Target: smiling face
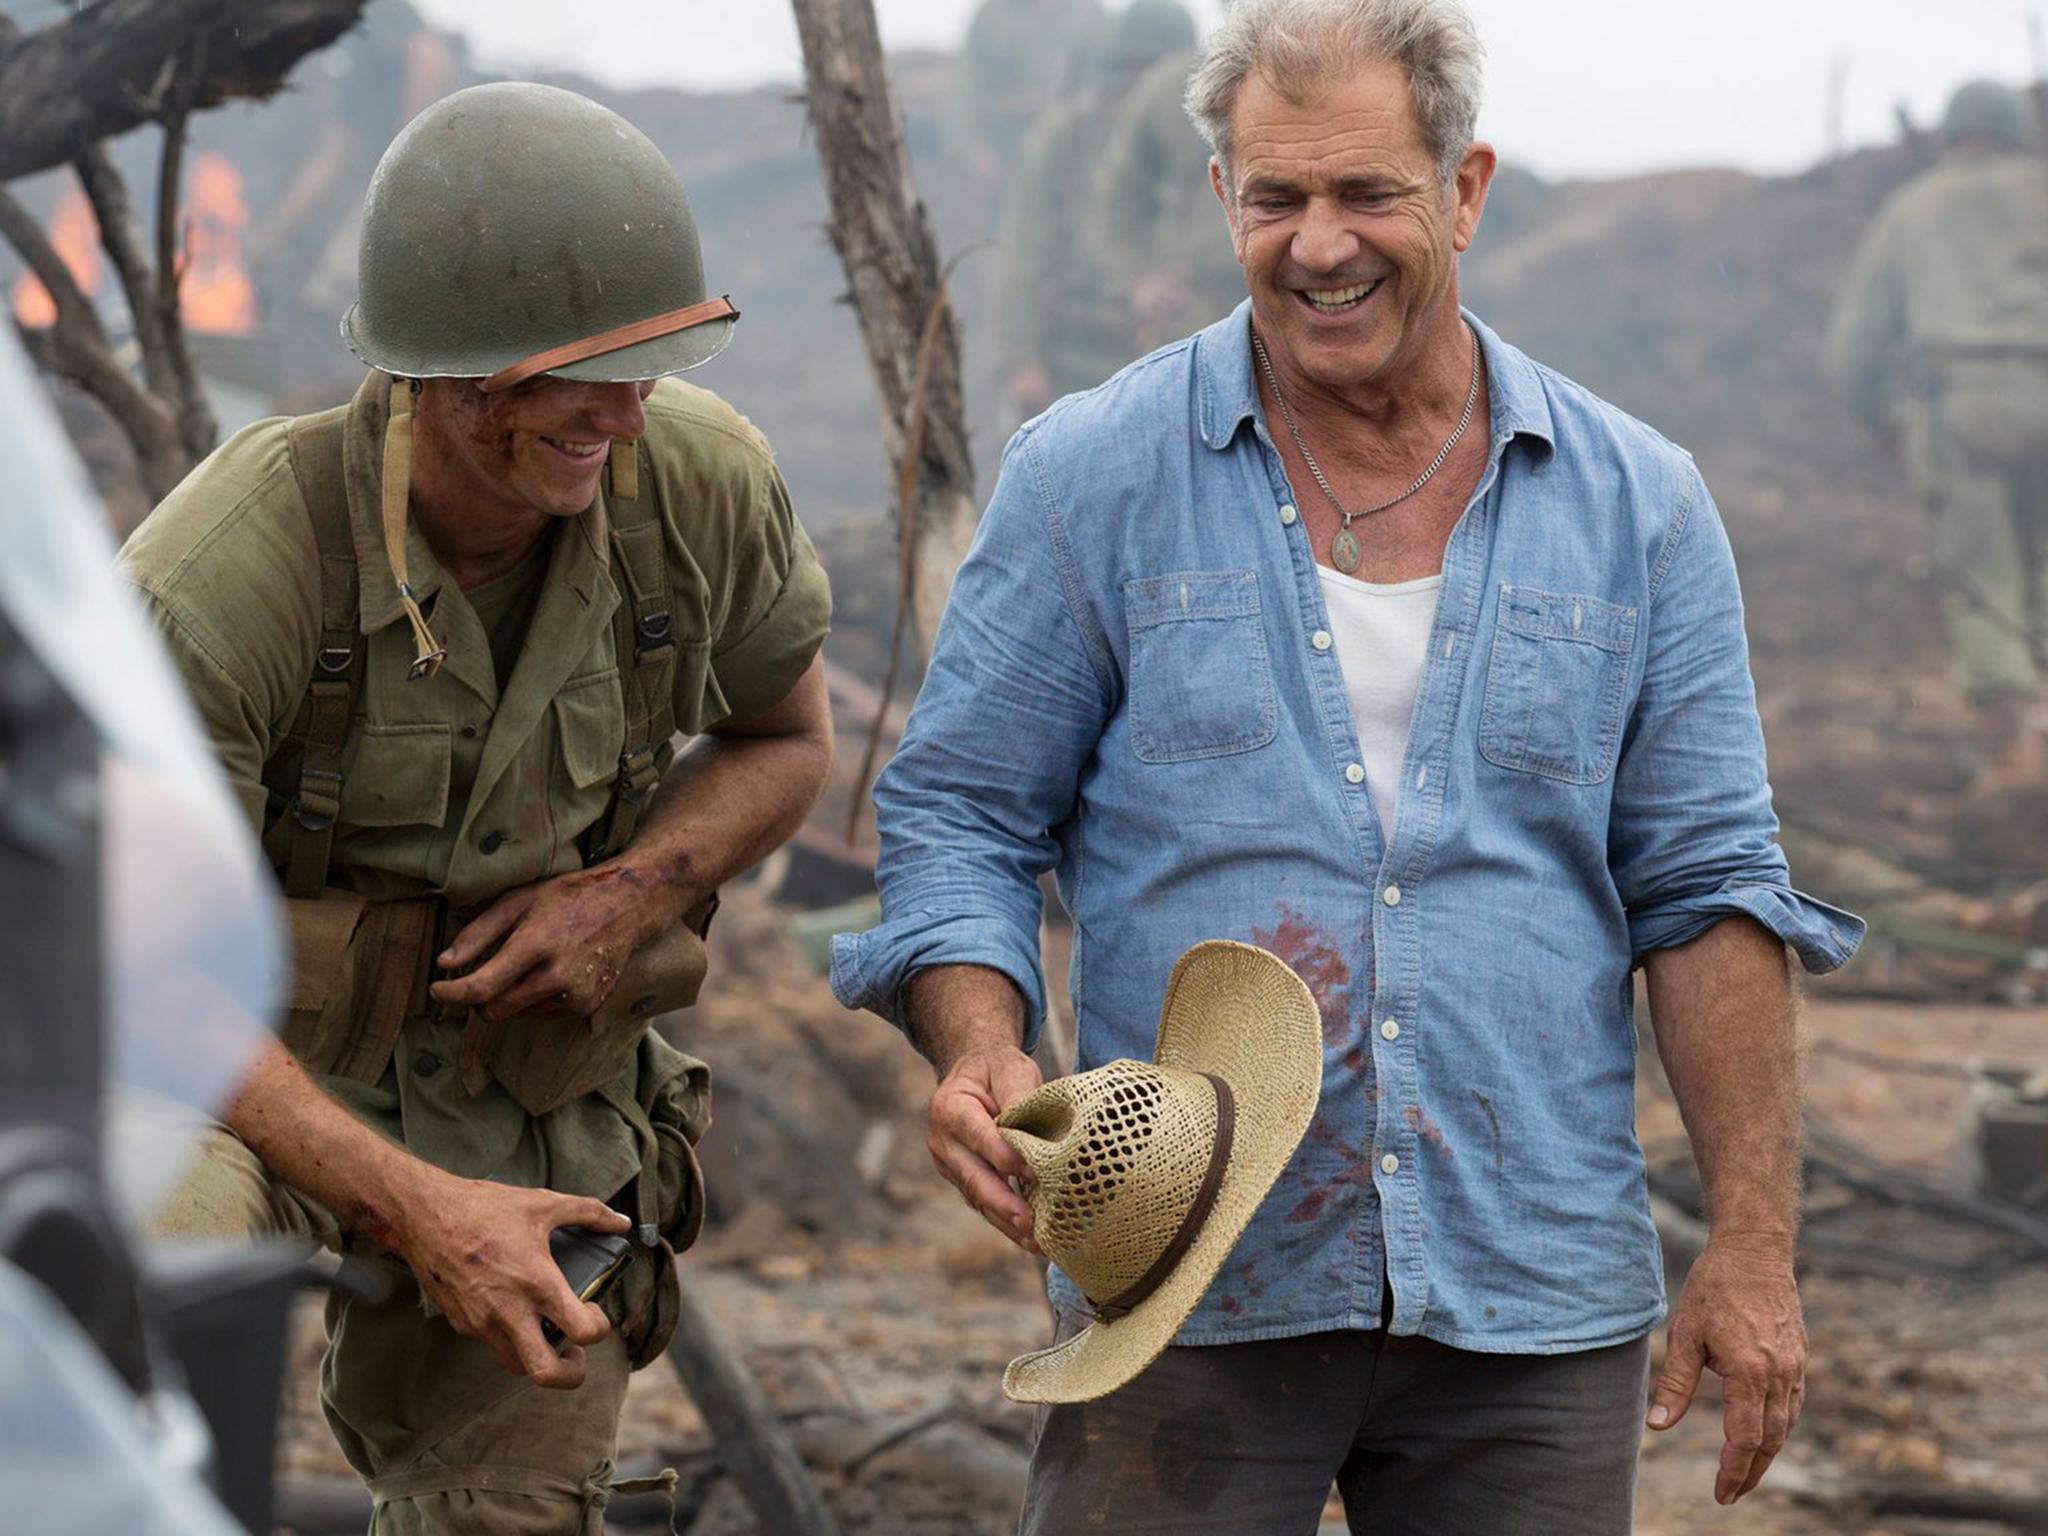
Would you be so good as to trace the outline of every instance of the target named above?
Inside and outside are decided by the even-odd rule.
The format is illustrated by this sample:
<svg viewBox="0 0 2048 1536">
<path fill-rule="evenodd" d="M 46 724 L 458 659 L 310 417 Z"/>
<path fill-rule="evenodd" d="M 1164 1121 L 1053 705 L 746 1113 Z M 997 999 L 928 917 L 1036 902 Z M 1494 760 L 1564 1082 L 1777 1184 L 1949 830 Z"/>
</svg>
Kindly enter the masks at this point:
<svg viewBox="0 0 2048 1536">
<path fill-rule="evenodd" d="M 472 504 L 494 505 L 513 512 L 572 518 L 588 508 L 596 496 L 612 438 L 637 439 L 646 430 L 642 405 L 655 381 L 602 383 L 571 381 L 544 375 L 497 394 L 485 394 L 472 379 L 425 380 L 416 406 L 418 439 L 432 455 L 436 474 Z"/>
<path fill-rule="evenodd" d="M 1421 360 L 1458 336 L 1456 257 L 1475 233 L 1495 157 L 1484 144 L 1471 147 L 1450 187 L 1443 186 L 1416 116 L 1404 69 L 1376 60 L 1325 87 L 1309 101 L 1292 101 L 1256 70 L 1243 81 L 1233 110 L 1231 164 L 1211 166 L 1215 189 L 1229 217 L 1235 249 L 1252 298 L 1256 325 L 1282 375 L 1327 391 L 1392 387 Z"/>
</svg>

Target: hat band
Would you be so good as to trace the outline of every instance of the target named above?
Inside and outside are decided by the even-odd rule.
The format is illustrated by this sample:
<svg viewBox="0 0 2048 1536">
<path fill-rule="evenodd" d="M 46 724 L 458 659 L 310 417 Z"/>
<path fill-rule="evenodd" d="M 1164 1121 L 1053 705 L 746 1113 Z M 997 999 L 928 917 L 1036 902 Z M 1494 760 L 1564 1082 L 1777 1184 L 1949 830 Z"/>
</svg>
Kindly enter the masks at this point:
<svg viewBox="0 0 2048 1536">
<path fill-rule="evenodd" d="M 1107 1325 L 1125 1316 L 1156 1291 L 1172 1273 L 1195 1240 L 1215 1203 L 1227 1165 L 1234 1135 L 1234 1098 L 1227 1083 L 1212 1074 L 1202 1074 L 1214 1089 L 1216 1100 L 1216 1131 L 1208 1166 L 1192 1203 L 1170 1242 L 1142 1278 L 1107 1302 L 1089 1301 L 1096 1321 Z"/>
<path fill-rule="evenodd" d="M 479 387 L 485 393 L 501 392 L 551 370 L 643 342 L 727 318 L 738 319 L 739 312 L 726 295 L 627 324 L 529 356 L 484 378 Z"/>
</svg>

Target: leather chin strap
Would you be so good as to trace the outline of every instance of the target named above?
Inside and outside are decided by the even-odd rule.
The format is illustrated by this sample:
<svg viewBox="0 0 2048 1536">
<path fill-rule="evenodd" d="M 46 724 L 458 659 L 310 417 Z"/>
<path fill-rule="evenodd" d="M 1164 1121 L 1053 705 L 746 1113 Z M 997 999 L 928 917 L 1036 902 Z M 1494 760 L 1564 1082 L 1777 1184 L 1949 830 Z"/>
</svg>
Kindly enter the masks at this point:
<svg viewBox="0 0 2048 1536">
<path fill-rule="evenodd" d="M 412 452 L 412 418 L 414 397 L 419 387 L 418 381 L 394 380 L 390 390 L 388 420 L 385 432 L 381 497 L 381 525 L 386 552 L 400 599 L 416 638 L 416 657 L 407 670 L 408 681 L 431 678 L 439 669 L 447 654 L 432 633 L 410 584 L 406 544 Z"/>
<path fill-rule="evenodd" d="M 1224 1079 L 1204 1072 L 1216 1095 L 1216 1128 L 1210 1159 L 1197 1193 L 1176 1232 L 1154 1263 L 1139 1280 L 1106 1302 L 1089 1301 L 1096 1321 L 1106 1326 L 1123 1317 L 1156 1292 L 1177 1267 L 1204 1225 L 1219 1194 L 1234 1138 L 1235 1116 L 1234 1096 Z"/>
<path fill-rule="evenodd" d="M 737 319 L 740 313 L 726 295 L 633 322 L 540 352 L 501 369 L 483 379 L 478 387 L 485 393 L 498 393 L 555 369 L 654 339 L 725 319 Z"/>
</svg>

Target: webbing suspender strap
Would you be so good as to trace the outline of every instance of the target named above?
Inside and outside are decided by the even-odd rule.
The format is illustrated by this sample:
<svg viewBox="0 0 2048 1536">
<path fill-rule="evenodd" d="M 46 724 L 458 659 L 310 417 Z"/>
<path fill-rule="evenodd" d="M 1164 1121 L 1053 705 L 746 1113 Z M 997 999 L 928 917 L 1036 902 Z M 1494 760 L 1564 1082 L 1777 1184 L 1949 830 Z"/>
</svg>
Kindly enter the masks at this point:
<svg viewBox="0 0 2048 1536">
<path fill-rule="evenodd" d="M 288 429 L 289 454 L 320 554 L 321 633 L 307 693 L 290 732 L 304 743 L 299 786 L 286 811 L 291 818 L 290 847 L 284 882 L 287 897 L 316 898 L 325 886 L 342 791 L 342 754 L 362 680 L 366 651 L 358 630 L 356 561 L 343 476 L 343 416 L 298 419 Z"/>
<path fill-rule="evenodd" d="M 666 766 L 662 754 L 675 730 L 673 684 L 677 651 L 664 528 L 658 506 L 619 495 L 621 477 L 614 473 L 614 495 L 609 502 L 613 572 L 626 588 L 613 620 L 615 652 L 624 683 L 626 722 L 621 754 L 607 809 L 585 836 L 584 854 L 586 866 L 615 855 L 628 844 Z"/>
</svg>

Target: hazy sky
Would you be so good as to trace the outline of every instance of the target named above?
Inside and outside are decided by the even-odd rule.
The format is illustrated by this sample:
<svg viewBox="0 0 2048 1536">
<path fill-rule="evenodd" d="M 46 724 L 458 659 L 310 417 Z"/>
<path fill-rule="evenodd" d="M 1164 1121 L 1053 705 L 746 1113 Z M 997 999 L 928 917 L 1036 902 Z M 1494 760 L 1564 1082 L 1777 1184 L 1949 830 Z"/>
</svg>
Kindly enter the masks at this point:
<svg viewBox="0 0 2048 1536">
<path fill-rule="evenodd" d="M 1695 0 L 1468 0 L 1489 52 L 1488 89 L 1480 130 L 1508 155 L 1551 175 L 1587 175 L 1703 163 L 1780 170 L 1810 164 L 1828 149 L 1828 80 L 1839 59 L 1846 67 L 1843 124 L 1850 144 L 1891 136 L 1893 102 L 1907 100 L 1922 123 L 1937 116 L 1949 90 L 1966 78 L 1990 73 L 2016 82 L 2032 74 L 2027 16 L 2046 0 Z M 432 20 L 468 35 L 481 61 L 515 69 L 547 60 L 619 85 L 734 86 L 793 80 L 800 74 L 800 52 L 786 0 L 606 0 L 571 6 L 556 0 L 414 0 Z M 962 35 L 976 0 L 876 0 L 887 46 L 952 46 Z M 1220 0 L 1191 0 L 1205 28 L 1220 12 Z"/>
</svg>

